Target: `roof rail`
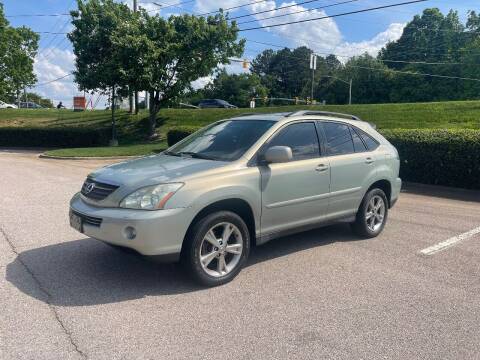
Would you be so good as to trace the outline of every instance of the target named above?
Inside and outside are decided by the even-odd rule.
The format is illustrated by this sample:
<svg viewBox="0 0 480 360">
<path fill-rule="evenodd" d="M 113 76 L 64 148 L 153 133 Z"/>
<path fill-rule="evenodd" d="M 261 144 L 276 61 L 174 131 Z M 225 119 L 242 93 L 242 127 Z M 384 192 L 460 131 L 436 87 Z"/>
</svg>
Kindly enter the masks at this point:
<svg viewBox="0 0 480 360">
<path fill-rule="evenodd" d="M 360 118 L 354 115 L 342 113 L 324 111 L 306 110 L 300 110 L 302 111 L 298 111 L 290 113 L 287 117 L 296 116 L 320 115 L 336 117 L 338 117 L 349 118 L 347 119 L 362 121 Z"/>
<path fill-rule="evenodd" d="M 245 112 L 247 113 L 243 113 L 235 115 L 234 117 L 241 117 L 253 115 L 258 115 L 263 114 L 265 113 L 255 112 Z"/>
</svg>

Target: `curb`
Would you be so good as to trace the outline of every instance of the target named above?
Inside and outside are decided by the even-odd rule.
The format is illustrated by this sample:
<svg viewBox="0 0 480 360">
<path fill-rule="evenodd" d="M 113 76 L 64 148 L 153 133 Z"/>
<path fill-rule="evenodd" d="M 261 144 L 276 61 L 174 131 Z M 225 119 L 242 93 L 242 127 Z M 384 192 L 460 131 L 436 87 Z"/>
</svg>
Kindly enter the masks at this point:
<svg viewBox="0 0 480 360">
<path fill-rule="evenodd" d="M 148 156 L 149 155 L 137 156 L 117 156 L 95 157 L 69 157 L 53 156 L 42 153 L 38 157 L 43 159 L 58 160 L 122 160 L 139 158 L 144 156 Z"/>
</svg>

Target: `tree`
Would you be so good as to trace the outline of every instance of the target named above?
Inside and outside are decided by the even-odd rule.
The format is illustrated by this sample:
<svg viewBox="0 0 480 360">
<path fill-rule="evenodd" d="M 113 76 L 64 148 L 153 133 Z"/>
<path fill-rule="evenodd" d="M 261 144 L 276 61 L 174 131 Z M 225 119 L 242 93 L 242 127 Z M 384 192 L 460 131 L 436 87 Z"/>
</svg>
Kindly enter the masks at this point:
<svg viewBox="0 0 480 360">
<path fill-rule="evenodd" d="M 125 67 L 125 54 L 117 45 L 115 41 L 119 28 L 124 24 L 132 24 L 135 15 L 125 4 L 117 3 L 112 0 L 78 0 L 78 10 L 71 11 L 73 30 L 68 36 L 73 46 L 73 51 L 76 56 L 74 73 L 75 81 L 79 86 L 80 90 L 94 90 L 102 92 L 110 91 L 115 88 L 125 89 L 128 85 L 128 75 L 129 69 Z"/>
<path fill-rule="evenodd" d="M 255 58 L 252 62 L 251 72 L 260 77 L 263 85 L 269 89 L 270 97 L 289 98 L 293 98 L 297 96 L 303 97 L 310 96 L 311 78 L 311 71 L 309 68 L 310 55 L 314 51 L 304 46 L 294 49 L 285 48 L 277 51 L 269 49 L 264 51 Z"/>
<path fill-rule="evenodd" d="M 36 77 L 34 73 L 33 64 L 38 48 L 39 36 L 27 27 L 12 28 L 4 16 L 2 4 L 0 2 L 0 74 L 3 74 L 0 78 L 0 98 L 10 97 L 14 94 L 19 95 L 20 90 L 33 85 L 36 81 Z"/>
<path fill-rule="evenodd" d="M 203 92 L 206 97 L 211 98 L 218 98 L 223 99 L 239 107 L 247 107 L 250 101 L 254 97 L 263 97 L 267 96 L 268 92 L 267 88 L 261 84 L 260 78 L 255 74 L 229 74 L 224 70 L 217 75 L 213 82 L 207 85 Z"/>
<path fill-rule="evenodd" d="M 338 74 L 340 78 L 353 80 L 354 87 L 353 98 L 353 103 L 384 103 L 390 101 L 390 97 L 392 82 L 394 78 L 393 72 L 391 72 L 385 64 L 368 54 L 354 57 L 346 62 L 342 71 Z M 348 96 L 344 86 L 342 93 Z"/>
<path fill-rule="evenodd" d="M 157 15 L 153 16 L 142 9 L 139 17 L 134 24 L 123 23 L 118 32 L 115 41 L 116 46 L 120 48 L 128 64 L 129 74 L 129 83 L 136 89 L 149 92 L 150 107 L 149 122 L 149 133 L 152 137 L 156 135 L 156 116 L 161 108 L 173 103 L 189 89 L 191 83 L 199 78 L 210 75 L 219 64 L 229 64 L 229 57 L 240 56 L 243 52 L 244 40 L 237 41 L 238 29 L 235 22 L 229 23 L 222 12 L 207 18 L 188 15 L 175 15 L 166 19 Z"/>
</svg>

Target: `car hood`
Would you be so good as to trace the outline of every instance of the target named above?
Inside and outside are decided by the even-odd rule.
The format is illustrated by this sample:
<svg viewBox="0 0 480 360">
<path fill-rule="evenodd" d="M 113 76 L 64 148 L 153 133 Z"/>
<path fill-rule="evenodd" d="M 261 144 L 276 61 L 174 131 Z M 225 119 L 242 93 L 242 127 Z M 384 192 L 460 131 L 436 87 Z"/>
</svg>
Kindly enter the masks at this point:
<svg viewBox="0 0 480 360">
<path fill-rule="evenodd" d="M 115 164 L 104 167 L 90 174 L 89 177 L 97 181 L 118 185 L 126 185 L 129 187 L 137 187 L 169 182 L 181 181 L 192 175 L 197 175 L 198 173 L 225 166 L 227 162 L 199 159 L 187 157 L 180 157 L 161 154 L 159 155 L 154 155 Z"/>
</svg>

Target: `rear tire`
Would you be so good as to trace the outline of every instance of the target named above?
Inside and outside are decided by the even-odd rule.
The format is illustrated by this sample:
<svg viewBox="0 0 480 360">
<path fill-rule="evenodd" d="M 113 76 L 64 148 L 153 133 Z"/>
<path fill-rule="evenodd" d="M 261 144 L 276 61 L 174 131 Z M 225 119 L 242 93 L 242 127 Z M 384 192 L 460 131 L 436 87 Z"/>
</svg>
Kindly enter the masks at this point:
<svg viewBox="0 0 480 360">
<path fill-rule="evenodd" d="M 384 192 L 378 188 L 373 188 L 364 197 L 356 215 L 356 220 L 351 225 L 354 232 L 358 235 L 364 238 L 372 238 L 378 236 L 384 229 L 388 216 L 388 201 Z"/>
<path fill-rule="evenodd" d="M 236 277 L 243 267 L 248 257 L 250 249 L 250 235 L 247 226 L 241 217 L 234 213 L 229 211 L 220 211 L 205 216 L 194 224 L 191 230 L 187 235 L 182 252 L 182 256 L 181 260 L 184 267 L 194 280 L 202 285 L 210 287 L 224 284 Z"/>
</svg>

